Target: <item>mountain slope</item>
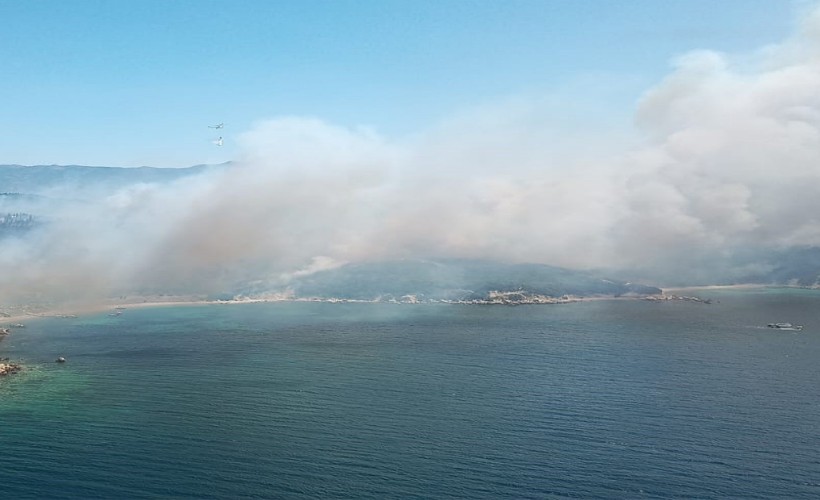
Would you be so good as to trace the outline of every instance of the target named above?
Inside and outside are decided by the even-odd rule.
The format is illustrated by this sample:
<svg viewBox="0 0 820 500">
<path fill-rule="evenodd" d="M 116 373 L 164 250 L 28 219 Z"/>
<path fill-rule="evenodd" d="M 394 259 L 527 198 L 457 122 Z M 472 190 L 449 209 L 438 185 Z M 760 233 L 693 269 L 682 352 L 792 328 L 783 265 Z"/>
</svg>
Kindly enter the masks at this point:
<svg viewBox="0 0 820 500">
<path fill-rule="evenodd" d="M 430 300 L 486 300 L 492 292 L 520 292 L 526 295 L 539 295 L 551 297 L 571 296 L 618 296 L 628 294 L 643 295 L 661 293 L 659 288 L 613 281 L 599 277 L 591 273 L 537 264 L 508 264 L 486 261 L 464 260 L 403 260 L 385 262 L 352 264 L 298 278 L 290 283 L 289 287 L 297 297 L 340 298 L 367 300 L 396 298 L 412 296 Z"/>
</svg>

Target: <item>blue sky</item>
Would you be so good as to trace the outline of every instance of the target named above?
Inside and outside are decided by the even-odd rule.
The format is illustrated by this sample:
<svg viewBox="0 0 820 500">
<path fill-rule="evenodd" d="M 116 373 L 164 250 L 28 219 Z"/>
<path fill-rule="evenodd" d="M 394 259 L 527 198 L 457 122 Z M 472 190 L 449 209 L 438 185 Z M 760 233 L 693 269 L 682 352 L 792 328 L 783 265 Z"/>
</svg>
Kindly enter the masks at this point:
<svg viewBox="0 0 820 500">
<path fill-rule="evenodd" d="M 283 116 L 308 116 L 346 127 L 364 125 L 391 139 L 415 134 L 461 111 L 517 95 L 559 95 L 568 102 L 560 113 L 573 106 L 598 108 L 600 116 L 584 116 L 621 128 L 630 128 L 637 100 L 670 71 L 670 60 L 695 48 L 742 54 L 779 41 L 793 32 L 795 20 L 811 3 L 785 0 L 595 0 L 401 1 L 131 0 L 0 0 L 0 90 L 4 98 L 0 132 L 0 164 L 71 164 L 178 167 L 231 160 L 238 151 L 232 138 L 261 120 Z M 209 142 L 219 134 L 206 126 L 225 121 L 225 146 L 220 148 Z"/>
</svg>

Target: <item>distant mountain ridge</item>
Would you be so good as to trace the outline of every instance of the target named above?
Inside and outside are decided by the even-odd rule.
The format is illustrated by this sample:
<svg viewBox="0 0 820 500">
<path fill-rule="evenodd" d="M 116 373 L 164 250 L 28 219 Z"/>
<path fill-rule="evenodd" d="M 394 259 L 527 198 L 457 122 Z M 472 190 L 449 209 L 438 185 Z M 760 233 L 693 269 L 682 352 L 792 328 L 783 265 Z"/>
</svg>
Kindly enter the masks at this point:
<svg viewBox="0 0 820 500">
<path fill-rule="evenodd" d="M 182 178 L 199 174 L 209 170 L 224 167 L 225 163 L 220 165 L 202 165 L 180 168 L 135 167 L 131 168 L 115 167 L 71 165 L 37 165 L 33 166 L 11 165 L 0 165 L 0 192 L 28 194 L 35 193 L 51 187 L 66 185 L 86 186 L 93 184 L 108 184 L 114 187 L 138 183 L 169 182 Z"/>
</svg>

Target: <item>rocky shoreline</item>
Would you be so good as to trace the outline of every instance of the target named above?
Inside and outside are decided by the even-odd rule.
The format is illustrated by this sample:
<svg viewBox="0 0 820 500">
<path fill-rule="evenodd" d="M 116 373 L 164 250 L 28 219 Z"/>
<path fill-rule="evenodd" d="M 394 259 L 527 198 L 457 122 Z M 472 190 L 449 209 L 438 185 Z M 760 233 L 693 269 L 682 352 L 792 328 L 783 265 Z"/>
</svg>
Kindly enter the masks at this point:
<svg viewBox="0 0 820 500">
<path fill-rule="evenodd" d="M 0 362 L 0 376 L 5 376 L 11 374 L 17 373 L 23 370 L 23 366 L 19 364 L 15 363 L 9 363 L 7 358 L 3 358 L 3 362 Z"/>
<path fill-rule="evenodd" d="M 8 375 L 17 373 L 23 370 L 23 365 L 17 363 L 13 363 L 9 362 L 9 358 L 0 358 L 0 377 Z M 8 335 L 11 333 L 10 328 L 0 328 L 0 343 Z"/>
</svg>

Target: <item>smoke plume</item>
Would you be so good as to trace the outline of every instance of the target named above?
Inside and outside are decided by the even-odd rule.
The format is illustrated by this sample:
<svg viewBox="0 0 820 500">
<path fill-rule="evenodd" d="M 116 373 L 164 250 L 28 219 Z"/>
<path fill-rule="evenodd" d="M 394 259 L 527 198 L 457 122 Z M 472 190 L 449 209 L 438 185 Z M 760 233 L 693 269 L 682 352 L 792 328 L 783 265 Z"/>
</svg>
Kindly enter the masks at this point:
<svg viewBox="0 0 820 500">
<path fill-rule="evenodd" d="M 114 189 L 102 185 L 68 186 L 47 192 L 28 209 L 48 220 L 38 230 L 0 242 L 0 299 L 16 296 L 70 297 L 144 291 L 217 293 L 246 282 L 281 284 L 291 278 L 349 262 L 401 258 L 459 257 L 542 263 L 575 268 L 629 269 L 650 279 L 704 281 L 744 275 L 754 263 L 737 264 L 732 258 L 740 251 L 820 245 L 820 8 L 807 15 L 791 38 L 751 54 L 731 55 L 699 50 L 677 58 L 668 76 L 638 99 L 634 122 L 603 136 L 598 126 L 564 128 L 551 98 L 519 96 L 470 110 L 408 138 L 392 139 L 370 129 L 338 126 L 316 118 L 283 117 L 261 121 L 237 137 L 242 154 L 228 167 L 167 183 L 138 184 Z M 618 147 L 608 135 L 638 137 Z"/>
</svg>

